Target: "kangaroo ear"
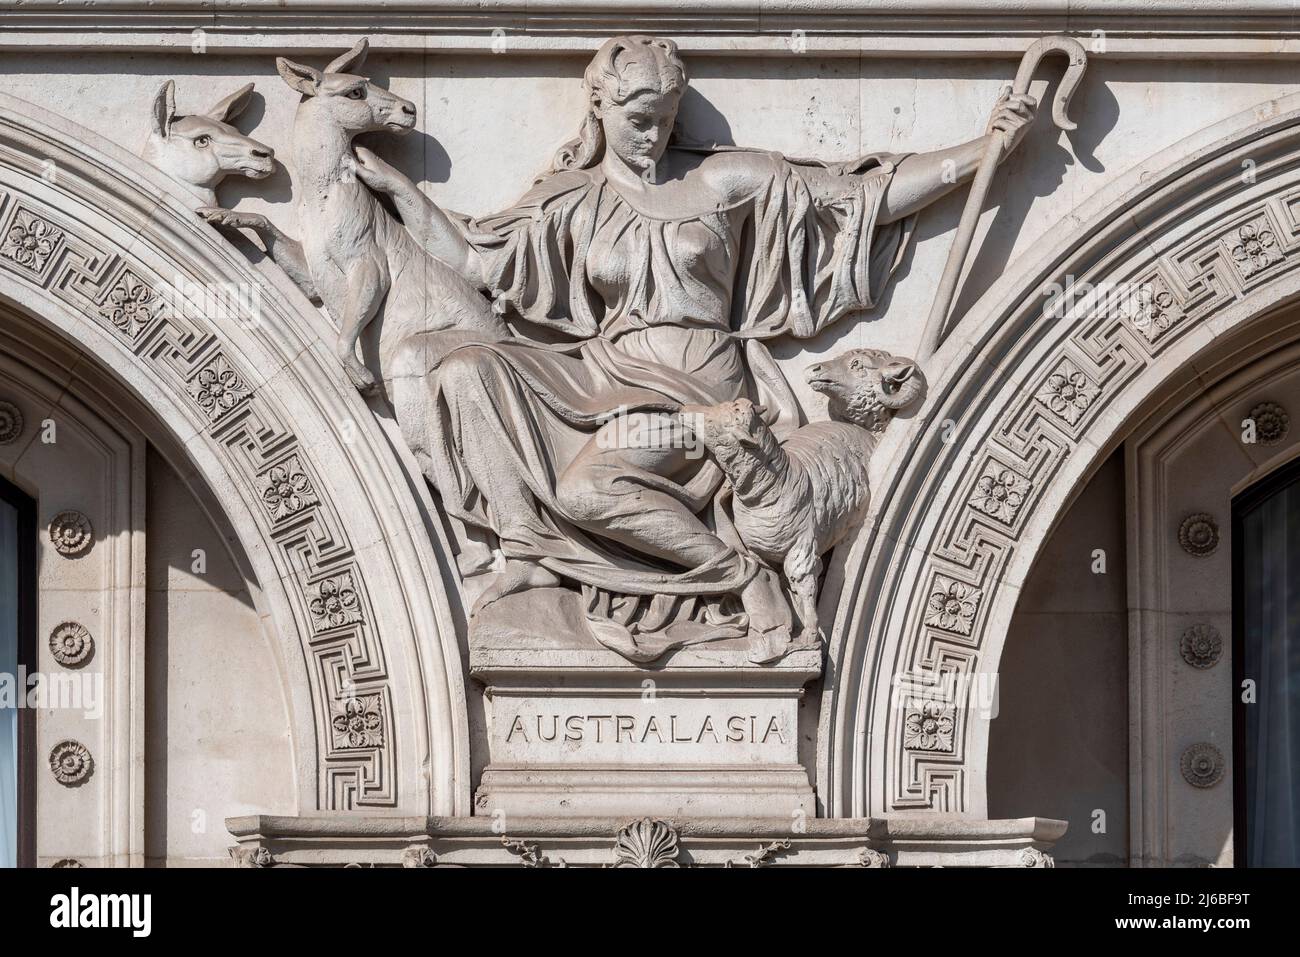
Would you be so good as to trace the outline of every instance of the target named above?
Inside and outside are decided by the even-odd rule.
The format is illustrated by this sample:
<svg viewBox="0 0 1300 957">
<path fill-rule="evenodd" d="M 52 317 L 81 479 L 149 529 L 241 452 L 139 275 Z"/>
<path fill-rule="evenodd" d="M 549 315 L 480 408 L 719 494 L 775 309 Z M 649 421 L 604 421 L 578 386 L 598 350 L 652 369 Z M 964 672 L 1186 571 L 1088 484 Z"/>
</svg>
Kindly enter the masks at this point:
<svg viewBox="0 0 1300 957">
<path fill-rule="evenodd" d="M 368 50 L 368 38 L 362 37 L 349 51 L 341 55 L 329 63 L 325 69 L 325 73 L 351 73 L 360 68 L 366 57 Z"/>
<path fill-rule="evenodd" d="M 279 74 L 288 86 L 306 96 L 313 96 L 317 95 L 322 77 L 321 71 L 306 65 L 299 64 L 282 57 L 277 57 L 276 64 Z"/>
<path fill-rule="evenodd" d="M 166 139 L 169 135 L 171 125 L 176 118 L 175 105 L 175 86 L 174 81 L 168 79 L 158 91 L 153 102 L 152 119 L 152 131 L 161 138 Z"/>
<path fill-rule="evenodd" d="M 229 122 L 241 114 L 249 105 L 254 87 L 254 83 L 248 83 L 213 106 L 205 115 L 219 122 Z"/>
</svg>

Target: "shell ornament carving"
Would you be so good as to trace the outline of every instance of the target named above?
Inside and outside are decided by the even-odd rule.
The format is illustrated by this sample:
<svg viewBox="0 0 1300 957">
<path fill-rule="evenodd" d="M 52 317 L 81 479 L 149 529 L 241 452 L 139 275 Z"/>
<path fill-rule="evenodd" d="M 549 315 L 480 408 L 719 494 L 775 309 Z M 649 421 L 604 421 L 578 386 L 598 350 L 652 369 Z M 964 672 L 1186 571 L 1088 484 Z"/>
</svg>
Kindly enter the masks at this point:
<svg viewBox="0 0 1300 957">
<path fill-rule="evenodd" d="M 0 445 L 12 443 L 21 435 L 24 425 L 24 420 L 19 408 L 10 401 L 0 401 Z"/>
<path fill-rule="evenodd" d="M 1187 748 L 1183 753 L 1181 759 L 1181 772 L 1190 785 L 1200 788 L 1209 788 L 1218 783 L 1223 777 L 1225 764 L 1223 756 L 1218 748 L 1208 743 L 1198 743 Z"/>
<path fill-rule="evenodd" d="M 56 626 L 50 633 L 49 644 L 51 654 L 58 663 L 66 667 L 76 667 L 86 662 L 94 653 L 94 641 L 89 631 L 79 623 L 72 621 L 65 621 Z"/>
<path fill-rule="evenodd" d="M 1276 402 L 1266 401 L 1254 406 L 1248 413 L 1248 419 L 1255 423 L 1255 438 L 1260 444 L 1273 445 L 1283 440 L 1289 431 L 1289 416 L 1283 407 Z"/>
<path fill-rule="evenodd" d="M 676 868 L 680 866 L 676 859 L 679 852 L 678 835 L 672 827 L 660 820 L 642 818 L 623 827 L 617 832 L 614 850 L 615 868 Z"/>
<path fill-rule="evenodd" d="M 52 773 L 59 783 L 71 787 L 84 782 L 93 772 L 94 762 L 89 750 L 78 741 L 66 740 L 55 745 L 50 753 L 49 762 Z"/>
<path fill-rule="evenodd" d="M 1210 624 L 1195 624 L 1185 630 L 1180 639 L 1180 653 L 1187 664 L 1200 669 L 1207 669 L 1214 666 L 1221 657 L 1223 641 L 1219 631 Z"/>
<path fill-rule="evenodd" d="M 49 537 L 56 551 L 67 557 L 76 557 L 88 551 L 93 542 L 94 535 L 90 520 L 82 513 L 75 510 L 66 510 L 57 514 L 52 520 L 49 526 Z"/>
<path fill-rule="evenodd" d="M 1180 526 L 1178 533 L 1179 544 L 1187 553 L 1195 557 L 1206 557 L 1216 552 L 1220 539 L 1219 529 L 1213 516 L 1207 513 L 1195 513 L 1186 517 Z"/>
</svg>

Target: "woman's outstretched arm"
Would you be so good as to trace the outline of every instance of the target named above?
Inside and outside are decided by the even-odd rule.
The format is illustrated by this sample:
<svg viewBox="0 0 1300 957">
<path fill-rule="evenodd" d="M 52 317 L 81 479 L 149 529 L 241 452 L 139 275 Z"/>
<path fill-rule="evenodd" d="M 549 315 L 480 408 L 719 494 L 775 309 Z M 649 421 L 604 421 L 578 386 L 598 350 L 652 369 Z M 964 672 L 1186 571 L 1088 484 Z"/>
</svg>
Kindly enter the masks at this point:
<svg viewBox="0 0 1300 957">
<path fill-rule="evenodd" d="M 996 105 L 984 136 L 955 147 L 931 152 L 911 155 L 899 162 L 882 199 L 878 221 L 882 223 L 894 222 L 919 211 L 971 178 L 996 137 L 1004 137 L 1007 145 L 1002 154 L 1004 158 L 1019 145 L 1034 116 L 1037 102 L 1031 95 L 1003 95 Z"/>
<path fill-rule="evenodd" d="M 357 177 L 369 187 L 392 196 L 406 228 L 427 252 L 462 274 L 477 287 L 482 288 L 485 284 L 481 259 L 454 222 L 405 175 L 371 151 L 358 145 L 354 147 Z"/>
</svg>

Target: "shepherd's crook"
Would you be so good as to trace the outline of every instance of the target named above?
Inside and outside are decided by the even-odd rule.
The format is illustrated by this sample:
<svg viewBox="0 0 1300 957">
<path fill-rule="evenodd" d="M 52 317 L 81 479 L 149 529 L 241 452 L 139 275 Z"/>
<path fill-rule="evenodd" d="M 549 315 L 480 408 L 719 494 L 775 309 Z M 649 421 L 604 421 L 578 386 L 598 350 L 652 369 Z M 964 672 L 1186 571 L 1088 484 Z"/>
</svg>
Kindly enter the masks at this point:
<svg viewBox="0 0 1300 957">
<path fill-rule="evenodd" d="M 1006 136 L 995 134 L 974 178 L 925 329 L 923 341 L 926 354 L 931 354 L 939 348 L 958 281 L 995 171 L 1007 146 Z M 1029 47 L 1023 57 L 1012 88 L 1012 94 L 1026 94 L 1040 60 L 1049 53 L 1060 52 L 1069 56 L 1069 65 L 1057 91 L 1052 110 L 1053 119 L 1058 127 L 1064 130 L 1074 130 L 1076 126 L 1067 115 L 1070 99 L 1081 81 L 1087 64 L 1086 51 L 1077 40 L 1062 36 L 1040 38 Z"/>
</svg>

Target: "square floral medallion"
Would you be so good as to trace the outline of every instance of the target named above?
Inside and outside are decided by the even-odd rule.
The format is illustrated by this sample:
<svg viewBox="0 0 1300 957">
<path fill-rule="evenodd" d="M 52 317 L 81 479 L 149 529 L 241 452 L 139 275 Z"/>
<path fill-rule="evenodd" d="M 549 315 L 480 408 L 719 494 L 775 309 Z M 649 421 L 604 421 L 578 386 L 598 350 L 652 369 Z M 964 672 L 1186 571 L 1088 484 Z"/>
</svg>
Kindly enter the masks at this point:
<svg viewBox="0 0 1300 957">
<path fill-rule="evenodd" d="M 18 208 L 13 219 L 0 240 L 0 257 L 35 275 L 42 275 L 62 244 L 64 234 L 62 230 L 26 209 Z"/>
</svg>

